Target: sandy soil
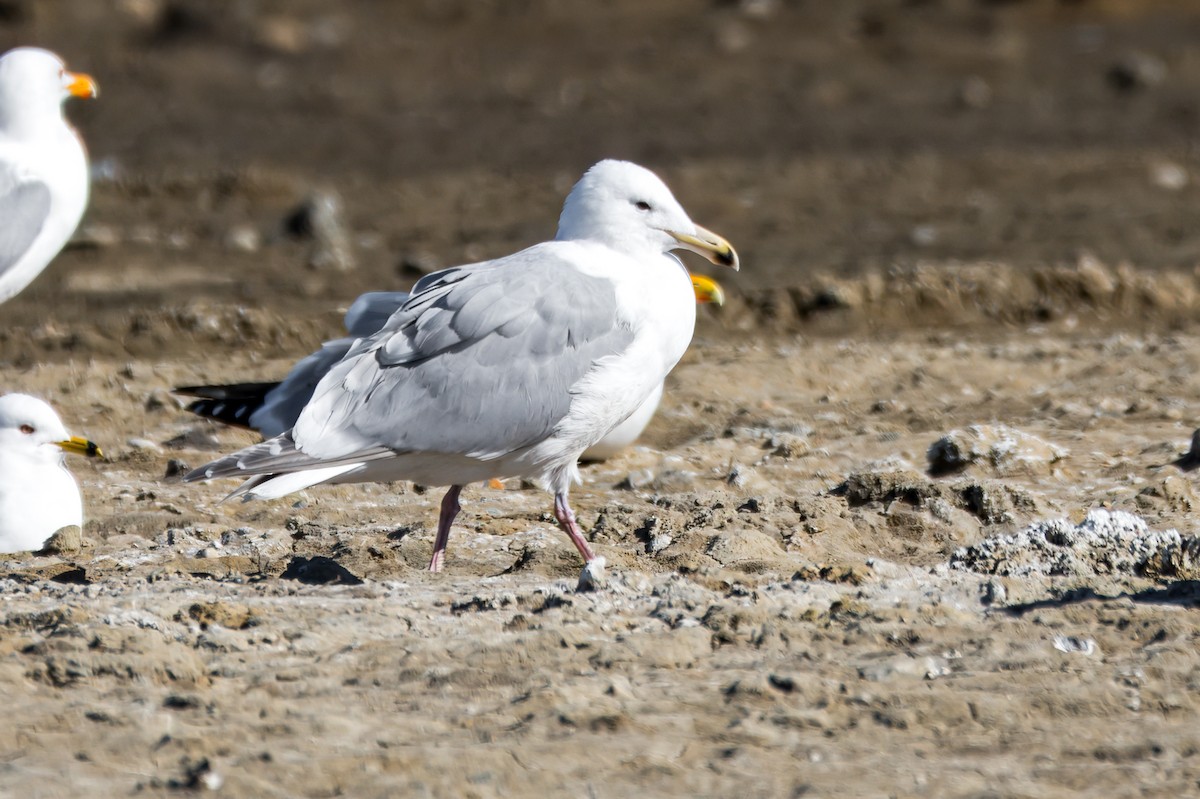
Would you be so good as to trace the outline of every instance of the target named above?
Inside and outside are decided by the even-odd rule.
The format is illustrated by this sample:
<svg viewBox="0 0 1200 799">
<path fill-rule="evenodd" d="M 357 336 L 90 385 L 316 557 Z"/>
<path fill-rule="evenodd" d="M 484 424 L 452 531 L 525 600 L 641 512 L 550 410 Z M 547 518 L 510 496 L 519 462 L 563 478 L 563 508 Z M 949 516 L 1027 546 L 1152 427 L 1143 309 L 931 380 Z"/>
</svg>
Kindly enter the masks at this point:
<svg viewBox="0 0 1200 799">
<path fill-rule="evenodd" d="M 0 308 L 4 389 L 40 393 L 109 454 L 104 462 L 74 462 L 90 512 L 81 551 L 9 556 L 0 565 L 0 691 L 11 707 L 0 733 L 0 795 L 440 796 L 1170 797 L 1200 792 L 1200 731 L 1195 723 L 1200 562 L 1190 441 L 1200 410 L 1200 240 L 1193 231 L 1200 193 L 1200 9 L 1185 0 L 1035 2 L 378 2 L 0 2 L 0 45 L 46 43 L 101 82 L 100 101 L 71 107 L 98 166 L 92 205 L 76 242 L 26 292 Z M 505 253 L 549 235 L 565 190 L 584 167 L 606 154 L 634 158 L 660 171 L 695 218 L 737 244 L 745 271 L 721 277 L 731 302 L 702 312 L 696 338 L 641 446 L 586 471 L 574 505 L 611 568 L 603 591 L 575 592 L 579 561 L 537 489 L 470 487 L 444 575 L 425 574 L 440 493 L 406 485 L 320 487 L 279 503 L 218 505 L 228 485 L 183 486 L 177 472 L 254 439 L 188 416 L 170 386 L 276 376 L 340 326 L 340 314 L 361 290 L 404 287 L 425 269 Z M 340 197 L 347 271 L 329 266 L 330 241 L 288 223 L 312 196 Z"/>
</svg>

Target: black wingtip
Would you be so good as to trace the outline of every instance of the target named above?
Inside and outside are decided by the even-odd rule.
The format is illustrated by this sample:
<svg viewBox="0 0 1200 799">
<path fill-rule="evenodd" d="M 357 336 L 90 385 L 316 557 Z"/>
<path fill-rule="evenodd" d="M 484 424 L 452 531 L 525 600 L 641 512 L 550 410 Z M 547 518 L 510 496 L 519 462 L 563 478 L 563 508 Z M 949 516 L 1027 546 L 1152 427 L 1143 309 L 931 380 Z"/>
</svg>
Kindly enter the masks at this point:
<svg viewBox="0 0 1200 799">
<path fill-rule="evenodd" d="M 179 386 L 174 389 L 174 393 L 201 398 L 187 405 L 187 410 L 199 416 L 216 420 L 229 425 L 253 429 L 249 419 L 265 402 L 268 394 L 281 384 L 277 382 L 261 382 L 224 385 Z"/>
</svg>

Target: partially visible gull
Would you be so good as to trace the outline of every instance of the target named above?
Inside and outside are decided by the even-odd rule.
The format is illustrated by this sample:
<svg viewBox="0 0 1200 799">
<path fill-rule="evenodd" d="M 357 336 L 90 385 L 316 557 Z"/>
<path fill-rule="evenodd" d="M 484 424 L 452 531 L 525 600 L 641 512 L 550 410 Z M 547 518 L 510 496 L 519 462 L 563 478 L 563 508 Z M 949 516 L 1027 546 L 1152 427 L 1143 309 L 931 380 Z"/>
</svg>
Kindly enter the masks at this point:
<svg viewBox="0 0 1200 799">
<path fill-rule="evenodd" d="M 688 272 L 671 250 L 688 249 L 736 270 L 739 258 L 726 240 L 692 222 L 665 184 L 650 171 L 631 163 L 606 159 L 589 169 L 566 197 L 556 238 L 494 261 L 451 268 L 429 275 L 378 332 L 358 342 L 321 380 L 292 430 L 202 466 L 187 476 L 188 481 L 231 476 L 248 478 L 230 497 L 275 498 L 321 482 L 409 481 L 450 487 L 443 499 L 429 570 L 440 571 L 463 485 L 493 478 L 533 478 L 554 494 L 554 515 L 586 562 L 585 574 L 597 575 L 604 565 L 586 541 L 568 502 L 568 487 L 579 480 L 577 462 L 581 454 L 636 411 L 683 355 L 694 333 L 695 301 Z"/>
<path fill-rule="evenodd" d="M 101 455 L 100 448 L 87 439 L 70 435 L 53 409 L 44 401 L 28 395 L 13 393 L 0 397 L 0 552 L 7 553 L 40 549 L 57 530 L 73 525 L 83 527 L 82 501 L 78 485 L 64 463 L 66 452 L 94 457 Z"/>
<path fill-rule="evenodd" d="M 233 384 L 181 386 L 174 389 L 177 393 L 200 398 L 188 404 L 187 410 L 200 416 L 255 430 L 267 438 L 282 434 L 293 427 L 319 382 L 330 369 L 347 354 L 358 339 L 367 337 L 379 331 L 394 312 L 404 305 L 410 295 L 406 292 L 369 292 L 358 297 L 345 314 L 344 324 L 349 336 L 323 343 L 320 349 L 296 363 L 283 380 L 278 382 L 250 382 Z M 650 422 L 662 397 L 663 388 L 661 384 L 630 417 L 582 454 L 585 461 L 598 461 L 610 458 L 635 441 Z M 724 304 L 724 291 L 712 278 L 693 274 L 691 280 L 697 303 Z M 413 290 L 421 290 L 419 282 Z"/>
<path fill-rule="evenodd" d="M 89 98 L 97 96 L 97 86 L 90 76 L 68 72 L 59 56 L 42 49 L 22 47 L 0 55 L 0 303 L 12 298 L 29 284 L 62 249 L 80 221 L 88 199 L 89 185 L 87 158 L 83 142 L 63 116 L 62 102 L 70 96 Z"/>
</svg>

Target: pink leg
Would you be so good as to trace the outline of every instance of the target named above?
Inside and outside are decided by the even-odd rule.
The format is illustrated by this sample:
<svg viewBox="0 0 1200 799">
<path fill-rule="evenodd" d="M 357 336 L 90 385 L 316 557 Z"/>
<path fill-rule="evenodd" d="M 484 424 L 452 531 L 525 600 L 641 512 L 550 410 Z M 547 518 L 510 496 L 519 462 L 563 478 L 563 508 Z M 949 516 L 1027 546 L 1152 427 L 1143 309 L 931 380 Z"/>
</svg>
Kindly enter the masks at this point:
<svg viewBox="0 0 1200 799">
<path fill-rule="evenodd" d="M 428 568 L 430 572 L 440 572 L 444 561 L 451 526 L 456 516 L 461 509 L 458 499 L 463 486 L 456 485 L 450 487 L 442 500 L 436 537 L 432 557 Z"/>
<path fill-rule="evenodd" d="M 577 522 L 573 511 L 568 504 L 566 492 L 560 492 L 555 495 L 555 517 L 568 535 L 585 561 L 589 563 L 595 559 L 595 555 L 584 538 Z"/>
</svg>

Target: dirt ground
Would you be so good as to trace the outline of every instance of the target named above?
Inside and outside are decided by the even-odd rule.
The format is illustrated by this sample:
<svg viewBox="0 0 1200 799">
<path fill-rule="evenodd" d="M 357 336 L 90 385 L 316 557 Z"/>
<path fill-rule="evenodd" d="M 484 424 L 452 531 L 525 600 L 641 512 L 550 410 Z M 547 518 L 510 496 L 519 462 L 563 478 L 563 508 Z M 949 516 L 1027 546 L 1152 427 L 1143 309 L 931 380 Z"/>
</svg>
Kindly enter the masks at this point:
<svg viewBox="0 0 1200 799">
<path fill-rule="evenodd" d="M 1173 797 L 1199 794 L 1200 559 L 1191 437 L 1200 416 L 1200 8 L 1189 0 L 777 0 L 317 2 L 313 0 L 0 0 L 0 47 L 42 43 L 100 82 L 100 99 L 69 106 L 95 162 L 92 203 L 76 240 L 29 289 L 0 308 L 4 389 L 41 394 L 108 453 L 105 461 L 72 461 L 89 511 L 81 552 L 9 555 L 0 565 L 0 796 L 162 796 L 190 791 L 229 796 Z M 573 502 L 610 572 L 602 591 L 576 593 L 577 554 L 553 523 L 549 496 L 517 484 L 468 488 L 443 575 L 425 573 L 441 491 L 399 484 L 315 488 L 276 503 L 217 504 L 232 484 L 182 485 L 178 472 L 255 439 L 189 416 L 171 386 L 275 377 L 340 328 L 342 312 L 362 290 L 403 288 L 428 269 L 507 253 L 551 235 L 565 190 L 592 161 L 626 157 L 658 170 L 695 219 L 737 245 L 744 271 L 719 275 L 730 302 L 701 311 L 695 339 L 640 447 L 587 469 Z M 295 213 L 314 198 L 341 205 L 332 240 Z"/>
</svg>

